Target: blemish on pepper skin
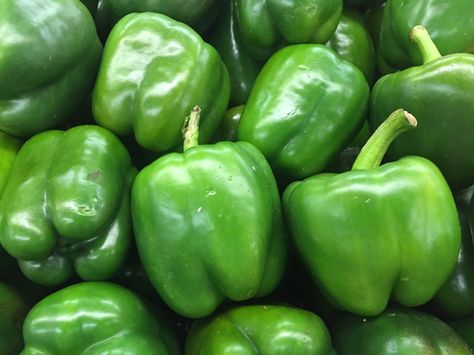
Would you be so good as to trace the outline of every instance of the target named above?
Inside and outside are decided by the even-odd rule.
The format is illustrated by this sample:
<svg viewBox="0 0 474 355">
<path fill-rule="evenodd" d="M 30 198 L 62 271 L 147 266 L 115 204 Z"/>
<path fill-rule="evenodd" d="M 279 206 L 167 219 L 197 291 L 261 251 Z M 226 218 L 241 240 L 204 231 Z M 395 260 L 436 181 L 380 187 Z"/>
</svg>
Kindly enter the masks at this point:
<svg viewBox="0 0 474 355">
<path fill-rule="evenodd" d="M 90 180 L 95 180 L 99 179 L 100 175 L 101 177 L 101 172 L 100 170 L 96 170 L 92 172 L 91 172 L 87 175 L 87 179 Z"/>
</svg>

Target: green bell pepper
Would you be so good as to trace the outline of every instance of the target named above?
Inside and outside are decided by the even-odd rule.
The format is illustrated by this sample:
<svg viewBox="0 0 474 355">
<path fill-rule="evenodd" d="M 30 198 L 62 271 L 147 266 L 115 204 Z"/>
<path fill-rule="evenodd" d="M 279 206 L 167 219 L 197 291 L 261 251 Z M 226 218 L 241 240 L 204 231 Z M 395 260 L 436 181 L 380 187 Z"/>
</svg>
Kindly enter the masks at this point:
<svg viewBox="0 0 474 355">
<path fill-rule="evenodd" d="M 119 21 L 108 38 L 93 95 L 93 113 L 97 123 L 120 135 L 128 135 L 134 133 L 137 141 L 142 147 L 158 152 L 162 152 L 173 149 L 181 143 L 181 129 L 188 114 L 196 104 L 203 108 L 203 119 L 200 132 L 201 142 L 208 141 L 214 133 L 227 108 L 230 92 L 230 83 L 228 73 L 216 50 L 202 40 L 200 36 L 189 27 L 166 16 L 154 13 L 129 14 Z"/>
<path fill-rule="evenodd" d="M 1 58 L 0 63 L 0 130 L 15 136 L 29 137 L 37 133 L 57 126 L 66 122 L 90 92 L 93 86 L 100 60 L 102 48 L 91 15 L 78 0 L 51 0 L 47 1 L 31 0 L 5 0 L 0 3 L 1 40 L 0 45 Z"/>
<path fill-rule="evenodd" d="M 34 136 L 23 145 L 12 168 L 0 207 L 0 242 L 7 252 L 19 260 L 19 266 L 27 277 L 40 284 L 49 285 L 61 283 L 73 276 L 75 270 L 80 277 L 87 280 L 99 280 L 109 278 L 125 259 L 131 239 L 131 231 L 129 205 L 129 191 L 135 172 L 126 149 L 112 133 L 98 126 L 78 126 L 66 131 L 47 131 Z"/>
<path fill-rule="evenodd" d="M 73 354 L 82 355 L 110 354 L 153 355 L 166 355 L 179 354 L 179 347 L 175 338 L 168 326 L 162 319 L 153 315 L 152 310 L 134 294 L 125 288 L 111 283 L 99 282 L 84 282 L 67 287 L 48 296 L 33 307 L 26 317 L 23 330 L 25 345 L 21 355 Z"/>
<path fill-rule="evenodd" d="M 263 64 L 252 57 L 248 52 L 242 42 L 237 28 L 235 12 L 235 8 L 230 0 L 225 4 L 225 10 L 216 23 L 210 30 L 206 40 L 217 49 L 230 74 L 231 90 L 230 105 L 237 105 L 244 104 L 247 100 L 257 76 L 260 71 Z"/>
<path fill-rule="evenodd" d="M 0 281 L 0 354 L 5 355 L 15 355 L 19 353 L 23 346 L 22 329 L 23 322 L 29 307 L 18 293 L 18 292 L 8 285 Z"/>
<path fill-rule="evenodd" d="M 80 0 L 87 8 L 92 15 L 94 16 L 97 10 L 99 2 L 99 0 Z"/>
<path fill-rule="evenodd" d="M 205 319 L 194 321 L 186 340 L 185 355 L 216 355 L 227 354 L 296 355 L 328 355 L 335 354 L 331 344 L 330 334 L 323 321 L 315 314 L 302 309 L 285 306 L 261 305 L 237 307 Z"/>
<path fill-rule="evenodd" d="M 342 15 L 336 30 L 326 45 L 340 55 L 344 59 L 350 62 L 362 71 L 368 83 L 372 85 L 374 81 L 376 65 L 375 67 L 375 49 L 369 29 L 363 15 L 357 10 L 349 8 L 344 8 Z"/>
<path fill-rule="evenodd" d="M 303 178 L 323 170 L 329 163 L 356 135 L 363 125 L 369 98 L 369 87 L 361 71 L 325 46 L 313 44 L 291 45 L 275 53 L 265 65 L 258 77 L 242 115 L 238 130 L 239 140 L 250 142 L 262 151 L 277 175 L 287 178 Z"/>
<path fill-rule="evenodd" d="M 233 0 L 236 8 L 237 22 L 243 43 L 256 59 L 266 59 L 279 48 L 287 44 L 315 43 L 320 44 L 326 43 L 335 31 L 342 13 L 342 0 L 289 0 L 285 1 L 277 0 Z"/>
<path fill-rule="evenodd" d="M 177 313 L 189 318 L 199 318 L 211 314 L 226 297 L 237 302 L 270 293 L 277 285 L 283 272 L 286 251 L 278 190 L 271 170 L 263 156 L 255 147 L 245 142 L 220 142 L 213 145 L 197 145 L 199 109 L 195 107 L 187 124 L 184 153 L 171 153 L 158 159 L 139 173 L 132 187 L 132 217 L 137 246 L 143 265 L 155 288 L 167 305 Z"/>
<path fill-rule="evenodd" d="M 221 122 L 219 127 L 213 139 L 214 142 L 225 141 L 234 141 L 234 142 L 238 140 L 237 134 L 238 126 L 240 122 L 241 116 L 245 107 L 244 105 L 240 105 L 228 109 L 225 116 Z"/>
<path fill-rule="evenodd" d="M 398 307 L 393 307 L 386 310 L 378 316 L 371 318 L 361 318 L 353 315 L 349 315 L 339 321 L 332 332 L 335 349 L 339 355 L 359 354 L 370 355 L 411 354 L 420 354 L 433 355 L 437 354 L 472 355 L 473 351 L 467 343 L 463 340 L 447 325 L 439 319 L 427 314 L 415 310 Z"/>
<path fill-rule="evenodd" d="M 472 347 L 470 348 L 474 349 L 474 316 L 469 316 L 471 317 L 467 317 L 453 321 L 447 323 Z"/>
<path fill-rule="evenodd" d="M 13 164 L 15 160 L 17 154 L 20 149 L 22 142 L 19 140 L 0 131 L 0 154 L 1 158 L 0 163 L 0 199 L 6 184 Z"/>
<path fill-rule="evenodd" d="M 388 0 L 385 7 L 380 36 L 380 44 L 381 52 L 385 60 L 390 66 L 400 69 L 423 64 L 425 60 L 424 56 L 410 43 L 409 34 L 412 27 L 419 25 L 424 26 L 431 34 L 434 42 L 442 55 L 463 52 L 474 53 L 474 2 L 470 0 L 452 0 L 448 3 L 444 0 L 420 0 L 414 1 Z"/>
<path fill-rule="evenodd" d="M 454 54 L 441 57 L 424 27 L 416 26 L 412 30 L 410 35 L 423 58 L 425 64 L 385 76 L 378 80 L 372 91 L 370 107 L 370 122 L 372 127 L 376 127 L 383 122 L 385 116 L 397 108 L 402 107 L 415 115 L 419 122 L 420 128 L 401 137 L 389 149 L 387 158 L 394 160 L 407 155 L 420 155 L 434 162 L 440 169 L 454 191 L 474 184 L 474 140 L 472 136 L 474 129 L 474 92 L 473 88 L 474 76 L 474 54 Z"/>
<path fill-rule="evenodd" d="M 377 130 L 362 149 L 351 170 L 341 174 L 320 174 L 288 186 L 283 195 L 284 212 L 290 228 L 291 235 L 304 262 L 316 281 L 331 301 L 340 308 L 361 315 L 377 315 L 385 309 L 390 297 L 405 306 L 417 306 L 428 302 L 449 277 L 455 266 L 460 246 L 460 228 L 453 196 L 439 169 L 431 162 L 421 157 L 405 157 L 396 162 L 379 165 L 389 144 L 399 134 L 416 126 L 416 121 L 413 116 L 402 110 L 397 110 Z"/>
</svg>

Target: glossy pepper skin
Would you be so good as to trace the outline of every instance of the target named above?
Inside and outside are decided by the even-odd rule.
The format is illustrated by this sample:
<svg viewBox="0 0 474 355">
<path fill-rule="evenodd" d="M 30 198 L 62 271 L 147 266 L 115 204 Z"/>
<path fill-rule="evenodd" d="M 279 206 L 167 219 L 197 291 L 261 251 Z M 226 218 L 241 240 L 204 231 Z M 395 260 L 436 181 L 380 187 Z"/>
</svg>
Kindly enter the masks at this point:
<svg viewBox="0 0 474 355">
<path fill-rule="evenodd" d="M 0 132 L 0 189 L 0 199 L 8 179 L 11 169 L 22 143 L 21 141 L 1 131 Z"/>
<path fill-rule="evenodd" d="M 242 40 L 255 58 L 265 60 L 277 49 L 287 44 L 314 43 L 322 44 L 326 43 L 334 32 L 336 28 L 342 12 L 342 0 L 291 0 L 287 1 L 275 0 L 233 0 L 238 21 L 238 26 Z"/>
<path fill-rule="evenodd" d="M 228 109 L 225 116 L 222 120 L 218 129 L 213 139 L 214 142 L 225 141 L 234 141 L 234 142 L 238 141 L 237 133 L 238 131 L 238 126 L 240 122 L 241 116 L 245 107 L 243 104 L 238 106 L 232 107 Z"/>
<path fill-rule="evenodd" d="M 132 194 L 132 214 L 135 236 L 139 253 L 145 269 L 155 288 L 167 305 L 177 313 L 189 318 L 199 318 L 209 315 L 227 298 L 240 301 L 268 294 L 275 288 L 282 275 L 286 254 L 279 196 L 275 180 L 263 155 L 253 146 L 245 142 L 222 142 L 211 145 L 197 145 L 193 142 L 181 153 L 171 153 L 158 159 L 139 173 L 133 185 Z M 196 131 L 197 110 L 193 110 L 187 132 Z"/>
<path fill-rule="evenodd" d="M 28 306 L 18 292 L 7 284 L 0 282 L 0 353 L 3 355 L 15 355 L 19 353 L 23 347 L 22 328 L 24 319 L 28 310 Z"/>
<path fill-rule="evenodd" d="M 385 76 L 378 80 L 372 91 L 370 106 L 370 121 L 372 128 L 377 127 L 391 111 L 401 107 L 413 113 L 419 122 L 419 129 L 407 133 L 391 145 L 387 155 L 388 159 L 394 160 L 407 155 L 420 155 L 434 162 L 440 169 L 454 191 L 474 184 L 474 142 L 472 138 L 474 131 L 474 93 L 473 89 L 474 75 L 474 54 L 454 54 L 441 57 L 425 29 L 417 26 L 411 31 L 412 47 L 418 47 L 419 52 L 423 53 L 424 64 Z"/>
<path fill-rule="evenodd" d="M 380 36 L 380 45 L 382 54 L 386 62 L 394 68 L 402 69 L 416 65 L 421 65 L 424 61 L 418 50 L 411 43 L 408 35 L 412 27 L 419 25 L 424 26 L 430 33 L 441 54 L 445 55 L 454 53 L 465 52 L 474 53 L 474 3 L 470 0 L 452 0 L 447 3 L 443 0 L 420 0 L 416 1 L 388 0 L 385 7 Z"/>
<path fill-rule="evenodd" d="M 274 355 L 284 355 L 288 354 L 299 355 L 328 355 L 335 354 L 331 344 L 330 334 L 323 321 L 313 313 L 301 309 L 285 306 L 261 305 L 237 307 L 208 318 L 195 321 L 190 330 L 186 342 L 185 355 L 219 355 L 223 354 Z"/>
<path fill-rule="evenodd" d="M 163 320 L 153 316 L 152 311 L 134 294 L 125 288 L 111 283 L 101 282 L 84 282 L 67 287 L 48 296 L 35 305 L 26 317 L 23 330 L 25 345 L 21 355 L 71 354 L 78 355 L 112 354 L 149 355 L 170 355 L 179 354 L 179 348 L 172 333 Z"/>
<path fill-rule="evenodd" d="M 388 143 L 398 134 L 413 127 L 416 123 L 413 117 L 402 110 L 397 110 L 366 143 L 350 171 L 342 174 L 319 174 L 300 182 L 294 182 L 286 188 L 283 198 L 283 205 L 291 236 L 306 266 L 329 299 L 340 308 L 359 315 L 377 315 L 384 310 L 390 298 L 406 306 L 418 306 L 430 300 L 447 279 L 454 268 L 460 246 L 460 228 L 453 197 L 445 180 L 435 165 L 424 158 L 412 156 L 379 166 Z"/>
<path fill-rule="evenodd" d="M 355 66 L 341 58 L 330 49 L 322 45 L 305 44 L 285 47 L 273 55 L 259 74 L 243 113 L 238 129 L 238 140 L 250 142 L 262 151 L 277 175 L 284 176 L 291 179 L 307 177 L 324 169 L 329 163 L 355 136 L 362 126 L 367 108 L 369 96 L 369 87 L 362 73 Z"/>
<path fill-rule="evenodd" d="M 243 44 L 238 30 L 236 21 L 235 8 L 230 0 L 225 5 L 224 11 L 210 30 L 206 40 L 217 49 L 230 74 L 231 90 L 230 105 L 237 105 L 244 104 L 247 100 L 257 76 L 264 64 L 252 57 Z"/>
<path fill-rule="evenodd" d="M 375 73 L 375 50 L 371 35 L 367 24 L 362 13 L 354 9 L 348 8 L 344 8 L 341 18 L 335 32 L 326 44 L 330 48 L 340 55 L 344 59 L 351 63 L 361 70 L 369 84 L 373 84 Z"/>
<path fill-rule="evenodd" d="M 216 50 L 202 40 L 200 36 L 189 27 L 166 16 L 155 13 L 141 13 L 127 15 L 119 21 L 108 38 L 93 95 L 93 114 L 98 124 L 107 128 L 118 135 L 134 134 L 137 141 L 142 147 L 159 152 L 170 150 L 182 143 L 181 130 L 186 117 L 195 105 L 199 105 L 203 111 L 203 117 L 200 134 L 201 142 L 207 141 L 211 138 L 227 108 L 230 92 L 230 83 L 228 73 Z"/>
<path fill-rule="evenodd" d="M 440 320 L 428 314 L 413 310 L 400 307 L 391 307 L 378 316 L 370 318 L 361 318 L 353 315 L 349 315 L 340 320 L 332 332 L 335 349 L 339 355 L 359 354 L 370 355 L 411 354 L 425 354 L 434 355 L 438 354 L 455 355 L 470 355 L 474 353 L 469 345 L 453 331 L 450 327 Z"/>
<path fill-rule="evenodd" d="M 49 1 L 33 0 L 5 0 L 0 3 L 0 26 L 3 39 L 0 43 L 0 52 L 2 56 L 0 63 L 0 130 L 15 136 L 29 137 L 37 133 L 57 126 L 66 122 L 92 89 L 101 56 L 102 47 L 97 35 L 92 17 L 83 4 L 76 0 L 53 0 Z"/>
<path fill-rule="evenodd" d="M 25 275 L 35 282 L 46 285 L 59 284 L 72 277 L 75 271 L 82 279 L 99 280 L 110 277 L 121 264 L 125 257 L 130 243 L 131 225 L 129 207 L 129 190 L 136 170 L 131 166 L 129 154 L 119 140 L 112 133 L 98 126 L 78 126 L 66 131 L 47 131 L 34 136 L 23 145 L 12 168 L 0 207 L 0 242 L 7 252 L 19 260 L 20 267 Z"/>
</svg>

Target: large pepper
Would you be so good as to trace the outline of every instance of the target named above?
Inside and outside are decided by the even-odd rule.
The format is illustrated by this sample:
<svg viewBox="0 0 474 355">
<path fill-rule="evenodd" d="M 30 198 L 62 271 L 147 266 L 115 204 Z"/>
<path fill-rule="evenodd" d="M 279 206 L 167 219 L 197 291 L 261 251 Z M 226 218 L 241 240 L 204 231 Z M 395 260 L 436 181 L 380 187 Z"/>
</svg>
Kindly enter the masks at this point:
<svg viewBox="0 0 474 355">
<path fill-rule="evenodd" d="M 324 292 L 338 307 L 360 315 L 376 315 L 383 311 L 391 297 L 396 301 L 407 306 L 418 306 L 430 300 L 447 279 L 454 268 L 460 247 L 460 228 L 453 196 L 444 178 L 433 163 L 421 157 L 405 157 L 396 162 L 379 165 L 390 142 L 400 133 L 414 127 L 416 123 L 414 117 L 402 110 L 396 110 L 366 143 L 350 171 L 342 174 L 320 174 L 288 186 L 284 193 L 283 204 L 293 240 L 307 267 Z"/>
<path fill-rule="evenodd" d="M 413 26 L 422 25 L 431 33 L 435 44 L 443 55 L 462 52 L 474 53 L 474 2 L 470 0 L 452 0 L 448 3 L 444 0 L 388 0 L 385 7 L 380 36 L 380 48 L 385 61 L 392 67 L 401 69 L 422 64 L 425 60 L 421 53 L 411 44 L 408 34 Z"/>
<path fill-rule="evenodd" d="M 411 354 L 433 354 L 472 355 L 473 351 L 468 344 L 453 331 L 450 327 L 440 320 L 428 314 L 410 309 L 391 307 L 378 316 L 371 318 L 362 318 L 350 315 L 340 320 L 333 330 L 334 345 L 338 354 L 343 355 L 359 354 L 370 355 Z"/>
<path fill-rule="evenodd" d="M 0 241 L 7 252 L 18 259 L 20 267 L 27 277 L 38 283 L 48 285 L 61 283 L 73 276 L 74 270 L 85 280 L 100 280 L 110 277 L 121 264 L 126 256 L 131 238 L 129 203 L 129 190 L 136 170 L 131 166 L 130 156 L 117 137 L 105 129 L 95 126 L 79 126 L 66 131 L 47 131 L 34 136 L 23 145 L 13 166 L 0 207 Z"/>
<path fill-rule="evenodd" d="M 414 46 L 422 56 L 424 64 L 382 77 L 373 88 L 370 107 L 370 122 L 373 128 L 382 123 L 386 116 L 395 109 L 402 107 L 415 115 L 419 123 L 419 129 L 407 133 L 391 145 L 386 157 L 393 160 L 408 155 L 420 155 L 434 162 L 440 169 L 453 189 L 459 189 L 474 184 L 474 136 L 474 54 L 454 54 L 441 57 L 424 27 L 415 26 L 410 33 Z"/>
<path fill-rule="evenodd" d="M 0 354 L 5 355 L 17 355 L 23 347 L 22 327 L 24 319 L 28 310 L 28 306 L 18 292 L 8 285 L 4 283 L 0 282 Z"/>
<path fill-rule="evenodd" d="M 199 105 L 203 111 L 203 120 L 200 129 L 201 143 L 211 138 L 227 108 L 230 92 L 230 85 L 228 73 L 216 50 L 202 40 L 200 36 L 189 27 L 166 16 L 154 13 L 127 14 L 114 28 L 107 41 L 93 96 L 93 113 L 97 122 L 118 135 L 126 135 L 134 133 L 137 141 L 142 147 L 159 152 L 174 149 L 181 141 L 181 129 L 188 114 L 195 105 Z"/>
<path fill-rule="evenodd" d="M 326 43 L 335 31 L 342 13 L 342 0 L 290 0 L 286 1 L 276 0 L 233 0 L 235 5 L 238 25 L 242 40 L 255 58 L 260 59 L 266 59 L 277 49 L 287 44 L 315 43 L 322 44 Z"/>
<path fill-rule="evenodd" d="M 356 135 L 362 126 L 367 108 L 369 96 L 369 87 L 362 73 L 352 64 L 344 60 L 330 49 L 322 45 L 310 44 L 289 46 L 275 53 L 265 65 L 258 77 L 242 115 L 238 130 L 239 139 L 251 143 L 261 150 L 277 174 L 291 178 L 304 178 L 323 170 L 328 164 Z"/>
<path fill-rule="evenodd" d="M 331 344 L 330 334 L 323 321 L 316 315 L 305 310 L 286 306 L 260 305 L 237 307 L 206 319 L 195 321 L 190 330 L 186 340 L 185 355 L 206 355 L 237 354 L 285 355 L 289 354 L 296 355 L 328 355 L 335 354 Z"/>
<path fill-rule="evenodd" d="M 1 56 L 0 65 L 0 130 L 15 136 L 31 136 L 36 133 L 55 127 L 67 121 L 90 92 L 93 86 L 100 60 L 102 47 L 97 35 L 92 17 L 83 4 L 76 0 L 5 0 L 0 3 L 0 30 L 1 34 L 0 49 Z"/>
<path fill-rule="evenodd" d="M 158 159 L 139 173 L 134 183 L 132 191 L 132 216 L 138 250 L 145 269 L 154 286 L 166 303 L 178 314 L 191 318 L 204 317 L 213 312 L 226 297 L 238 301 L 267 294 L 275 288 L 281 277 L 285 261 L 285 247 L 279 196 L 275 180 L 263 155 L 253 146 L 245 142 L 222 142 L 212 145 L 197 145 L 197 123 L 199 115 L 197 107 L 190 116 L 185 142 L 184 153 L 171 153 Z"/>
<path fill-rule="evenodd" d="M 369 84 L 373 84 L 375 73 L 375 49 L 369 29 L 368 25 L 365 20 L 363 15 L 357 10 L 349 8 L 344 8 L 342 15 L 336 30 L 326 45 L 340 55 L 344 59 L 354 64 L 357 68 L 361 70 Z"/>
<path fill-rule="evenodd" d="M 179 347 L 171 330 L 164 320 L 159 315 L 155 316 L 150 308 L 134 294 L 128 290 L 115 284 L 102 282 L 84 282 L 67 287 L 48 296 L 35 305 L 27 315 L 24 325 L 24 335 L 25 347 L 21 355 L 73 354 L 81 355 L 108 354 L 157 355 L 168 355 L 179 354 Z"/>
</svg>

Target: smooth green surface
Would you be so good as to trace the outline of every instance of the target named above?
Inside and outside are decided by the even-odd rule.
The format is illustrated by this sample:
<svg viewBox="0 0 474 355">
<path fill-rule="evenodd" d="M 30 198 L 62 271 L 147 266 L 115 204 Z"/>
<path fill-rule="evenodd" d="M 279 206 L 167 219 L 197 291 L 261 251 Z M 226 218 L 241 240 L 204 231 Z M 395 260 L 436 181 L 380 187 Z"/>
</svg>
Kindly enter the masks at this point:
<svg viewBox="0 0 474 355">
<path fill-rule="evenodd" d="M 56 127 L 70 120 L 75 111 L 92 89 L 100 59 L 102 47 L 97 36 L 93 20 L 86 7 L 76 0 L 5 0 L 0 2 L 0 37 L 4 40 L 0 41 L 0 76 L 1 80 L 0 91 L 0 130 L 12 135 L 28 137 L 39 132 Z"/>
<path fill-rule="evenodd" d="M 238 126 L 240 122 L 241 116 L 245 107 L 244 105 L 240 105 L 231 108 L 227 110 L 226 114 L 221 123 L 213 139 L 215 142 L 222 141 L 237 141 L 238 139 L 237 134 L 238 130 Z"/>
<path fill-rule="evenodd" d="M 362 126 L 367 108 L 369 96 L 369 86 L 360 70 L 323 45 L 303 44 L 289 46 L 275 53 L 265 65 L 258 77 L 242 115 L 238 130 L 239 140 L 250 142 L 263 152 L 276 174 L 292 178 L 304 178 L 323 170 L 329 163 L 356 135 Z"/>
<path fill-rule="evenodd" d="M 471 346 L 472 349 L 474 349 L 474 316 L 469 316 L 471 317 L 467 317 L 453 321 L 447 323 Z"/>
<path fill-rule="evenodd" d="M 25 345 L 22 355 L 48 355 L 55 354 L 88 355 L 117 354 L 144 355 L 168 355 L 179 354 L 179 348 L 175 339 L 167 325 L 160 319 L 153 316 L 151 311 L 136 295 L 124 288 L 111 283 L 99 282 L 86 282 L 70 286 L 48 296 L 33 307 L 27 316 L 23 330 Z"/>
<path fill-rule="evenodd" d="M 98 126 L 78 126 L 66 131 L 48 131 L 34 136 L 23 145 L 13 166 L 0 208 L 0 242 L 8 252 L 19 260 L 20 268 L 33 281 L 48 285 L 61 283 L 71 277 L 74 269 L 83 279 L 98 280 L 110 277 L 121 264 L 126 255 L 131 238 L 129 203 L 129 189 L 135 173 L 131 165 L 129 154 L 119 140 L 112 133 Z"/>
<path fill-rule="evenodd" d="M 5 355 L 17 355 L 23 347 L 22 328 L 23 322 L 28 310 L 28 307 L 18 292 L 8 285 L 4 283 L 0 282 L 0 354 Z"/>
<path fill-rule="evenodd" d="M 329 332 L 322 320 L 314 314 L 305 310 L 284 306 L 261 305 L 238 307 L 221 313 L 206 319 L 195 321 L 190 330 L 187 338 L 185 351 L 185 355 L 220 355 L 224 354 L 267 355 L 328 355 L 335 354 L 331 344 L 331 340 Z"/>
<path fill-rule="evenodd" d="M 137 141 L 142 147 L 159 152 L 173 149 L 182 143 L 181 132 L 185 118 L 194 106 L 199 105 L 202 110 L 202 123 L 200 129 L 201 143 L 211 138 L 227 108 L 230 92 L 229 75 L 216 50 L 204 42 L 199 35 L 186 25 L 163 15 L 151 13 L 128 14 L 117 23 L 107 41 L 93 96 L 93 114 L 98 124 L 107 128 L 118 135 L 134 134 Z"/>
<path fill-rule="evenodd" d="M 374 44 L 367 24 L 362 13 L 354 9 L 348 8 L 344 8 L 342 15 L 336 30 L 326 45 L 340 55 L 344 59 L 354 64 L 357 68 L 361 70 L 369 84 L 373 84 L 375 73 L 375 62 L 376 58 Z"/>
<path fill-rule="evenodd" d="M 461 52 L 474 53 L 474 2 L 470 0 L 452 0 L 448 2 L 444 0 L 419 0 L 415 1 L 393 0 L 388 0 L 385 7 L 380 36 L 380 44 L 381 52 L 386 62 L 392 67 L 401 69 L 422 64 L 423 60 L 416 48 L 410 42 L 408 34 L 412 26 L 421 25 L 427 28 L 439 50 L 443 55 Z"/>
<path fill-rule="evenodd" d="M 225 298 L 240 301 L 267 294 L 273 290 L 281 278 L 285 261 L 285 248 L 278 190 L 270 168 L 261 153 L 253 146 L 245 142 L 222 142 L 212 145 L 203 145 L 190 148 L 183 153 L 172 153 L 160 158 L 139 173 L 134 183 L 132 191 L 132 213 L 136 242 L 143 265 L 155 288 L 167 305 L 179 314 L 191 318 L 204 317 L 213 312 Z"/>
<path fill-rule="evenodd" d="M 8 135 L 2 131 L 0 131 L 0 188 L 0 199 L 8 179 L 11 169 L 17 154 L 21 146 L 22 142 L 14 137 Z"/>
<path fill-rule="evenodd" d="M 347 316 L 338 322 L 332 334 L 335 348 L 339 355 L 363 354 L 368 355 L 387 355 L 391 354 L 406 355 L 418 354 L 431 355 L 469 355 L 474 353 L 467 343 L 463 340 L 450 328 L 440 320 L 428 314 L 409 309 L 399 308 L 389 308 L 380 315 L 372 318 L 362 318 L 351 315 Z"/>
</svg>

